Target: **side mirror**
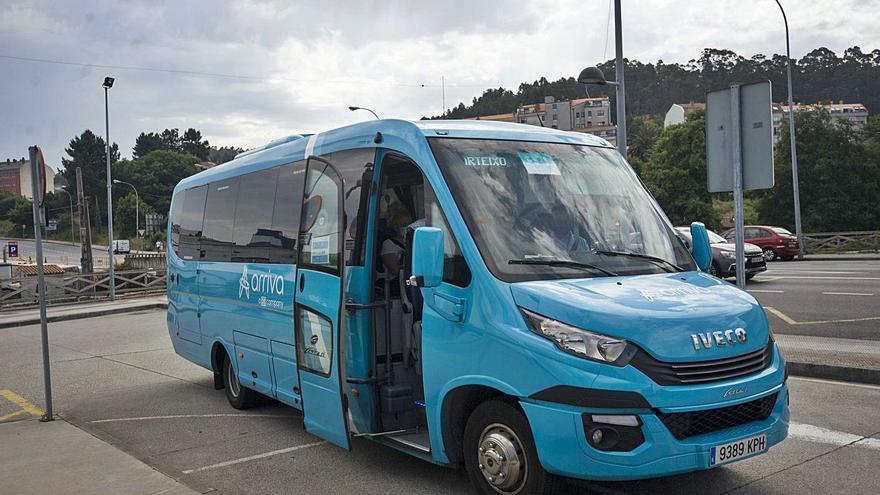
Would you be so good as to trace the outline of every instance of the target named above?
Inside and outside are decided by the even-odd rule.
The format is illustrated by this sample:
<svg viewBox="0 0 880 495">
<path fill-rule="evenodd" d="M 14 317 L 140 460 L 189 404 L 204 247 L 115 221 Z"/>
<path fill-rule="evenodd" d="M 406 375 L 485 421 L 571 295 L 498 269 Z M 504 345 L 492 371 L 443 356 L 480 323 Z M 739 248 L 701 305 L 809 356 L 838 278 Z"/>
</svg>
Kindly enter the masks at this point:
<svg viewBox="0 0 880 495">
<path fill-rule="evenodd" d="M 441 283 L 443 274 L 444 248 L 444 239 L 443 232 L 435 227 L 420 227 L 415 230 L 413 241 L 412 270 L 412 277 L 419 287 L 431 288 L 437 286 Z"/>
<path fill-rule="evenodd" d="M 706 228 L 704 224 L 700 222 L 693 222 L 691 225 L 691 252 L 700 270 L 707 271 L 712 262 L 712 252 Z"/>
</svg>

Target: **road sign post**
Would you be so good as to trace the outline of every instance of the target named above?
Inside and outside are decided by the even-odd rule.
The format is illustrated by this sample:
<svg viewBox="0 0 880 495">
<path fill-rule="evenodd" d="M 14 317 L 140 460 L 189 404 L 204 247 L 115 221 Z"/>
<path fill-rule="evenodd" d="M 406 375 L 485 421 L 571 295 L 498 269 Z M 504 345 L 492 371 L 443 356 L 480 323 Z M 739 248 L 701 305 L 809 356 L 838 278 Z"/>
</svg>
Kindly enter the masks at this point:
<svg viewBox="0 0 880 495">
<path fill-rule="evenodd" d="M 733 84 L 729 87 L 707 93 L 706 135 L 707 157 L 707 185 L 709 192 L 732 192 L 734 201 L 737 286 L 745 288 L 744 229 L 744 217 L 743 194 L 745 190 L 770 188 L 774 186 L 771 88 L 770 81 L 747 84 Z"/>
<path fill-rule="evenodd" d="M 41 421 L 53 421 L 53 414 L 48 339 L 46 301 L 46 289 L 44 273 L 42 243 L 42 232 L 44 225 L 44 219 L 41 211 L 45 195 L 45 164 L 41 150 L 36 146 L 29 147 L 33 198 L 32 203 L 37 264 L 39 309 L 40 313 L 41 335 L 46 412 Z"/>
</svg>

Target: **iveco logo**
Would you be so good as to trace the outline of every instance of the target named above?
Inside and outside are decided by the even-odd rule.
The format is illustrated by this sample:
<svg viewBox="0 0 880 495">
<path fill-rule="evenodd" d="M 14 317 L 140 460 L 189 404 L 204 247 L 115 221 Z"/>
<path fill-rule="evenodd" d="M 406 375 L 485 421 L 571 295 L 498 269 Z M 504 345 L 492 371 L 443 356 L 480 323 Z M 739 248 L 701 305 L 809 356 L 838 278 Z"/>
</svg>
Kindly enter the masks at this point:
<svg viewBox="0 0 880 495">
<path fill-rule="evenodd" d="M 317 335 L 313 335 L 310 339 L 311 344 L 314 345 L 318 343 L 319 338 Z"/>
<path fill-rule="evenodd" d="M 691 335 L 693 345 L 695 350 L 699 351 L 702 348 L 710 349 L 714 345 L 718 347 L 740 343 L 747 343 L 747 331 L 743 328 L 731 329 L 700 333 Z"/>
</svg>

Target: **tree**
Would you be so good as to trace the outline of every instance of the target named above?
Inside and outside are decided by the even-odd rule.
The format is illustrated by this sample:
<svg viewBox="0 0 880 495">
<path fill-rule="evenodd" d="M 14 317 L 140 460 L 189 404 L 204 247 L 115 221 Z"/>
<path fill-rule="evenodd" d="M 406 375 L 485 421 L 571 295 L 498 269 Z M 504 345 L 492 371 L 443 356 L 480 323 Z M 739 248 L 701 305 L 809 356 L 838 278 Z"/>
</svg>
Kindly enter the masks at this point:
<svg viewBox="0 0 880 495">
<path fill-rule="evenodd" d="M 137 237 L 136 230 L 138 223 L 135 218 L 136 213 L 138 215 L 140 228 L 144 228 L 145 224 L 144 215 L 156 212 L 153 208 L 142 200 L 136 202 L 136 196 L 134 192 L 130 192 L 119 200 L 114 207 L 114 235 L 119 238 L 133 238 Z"/>
<path fill-rule="evenodd" d="M 221 164 L 233 160 L 237 154 L 244 152 L 244 149 L 237 147 L 221 147 L 211 146 L 209 150 L 208 161 L 218 164 Z"/>
<path fill-rule="evenodd" d="M 663 127 L 662 121 L 654 117 L 645 115 L 634 118 L 629 122 L 627 143 L 628 151 L 628 156 L 636 159 L 643 160 L 647 159 L 651 149 L 657 141 L 662 133 Z"/>
<path fill-rule="evenodd" d="M 799 171 L 799 186 L 803 231 L 809 232 L 847 231 L 852 230 L 876 230 L 880 225 L 880 211 L 875 204 L 880 194 L 880 155 L 872 151 L 870 139 L 864 140 L 861 133 L 848 121 L 833 122 L 826 110 L 798 111 L 795 116 L 797 131 L 796 135 Z M 776 146 L 775 155 L 775 187 L 765 192 L 757 205 L 761 222 L 791 228 L 794 224 L 790 146 Z M 779 143 L 788 143 L 790 134 L 787 122 L 783 122 L 779 138 Z M 873 127 L 867 127 L 866 134 L 873 132 Z"/>
<path fill-rule="evenodd" d="M 642 178 L 674 225 L 688 225 L 693 221 L 701 221 L 711 228 L 719 226 L 719 217 L 712 205 L 712 196 L 707 190 L 705 142 L 705 113 L 698 110 L 690 114 L 686 122 L 666 128 L 653 148 L 648 161 L 643 164 Z"/>
<path fill-rule="evenodd" d="M 181 151 L 181 140 L 178 129 L 174 128 L 175 129 L 166 129 L 160 134 L 160 138 L 162 143 L 162 149 L 176 151 Z"/>
<path fill-rule="evenodd" d="M 33 217 L 32 202 L 24 197 L 9 191 L 0 191 L 0 221 L 5 221 L 11 224 L 5 227 L 11 231 L 2 234 L 17 237 L 22 235 L 22 231 L 21 226 L 26 224 L 25 235 L 29 237 L 33 235 Z"/>
<path fill-rule="evenodd" d="M 133 158 L 136 159 L 144 157 L 149 153 L 156 150 L 164 149 L 164 144 L 159 134 L 153 132 L 147 133 L 141 132 L 139 136 L 136 138 L 135 145 L 133 149 Z"/>
<path fill-rule="evenodd" d="M 203 161 L 207 160 L 209 155 L 210 147 L 208 140 L 202 140 L 201 132 L 193 128 L 190 128 L 186 130 L 181 139 L 181 147 L 180 151 L 197 157 Z"/>
<path fill-rule="evenodd" d="M 201 171 L 196 165 L 199 161 L 198 157 L 173 151 L 157 150 L 135 160 L 125 160 L 119 163 L 115 173 L 118 178 L 134 185 L 138 190 L 142 200 L 151 206 L 158 214 L 167 215 L 173 189 L 178 182 L 184 178 Z"/>
<path fill-rule="evenodd" d="M 103 139 L 87 129 L 80 135 L 72 139 L 65 151 L 70 158 L 62 158 L 63 169 L 59 172 L 69 184 L 76 184 L 76 167 L 82 168 L 83 189 L 85 196 L 91 198 L 98 198 L 101 204 L 106 204 L 106 145 Z M 114 143 L 111 147 L 111 164 L 119 161 L 119 153 L 118 146 Z M 93 225 L 100 225 L 100 212 L 96 208 L 92 210 Z"/>
</svg>

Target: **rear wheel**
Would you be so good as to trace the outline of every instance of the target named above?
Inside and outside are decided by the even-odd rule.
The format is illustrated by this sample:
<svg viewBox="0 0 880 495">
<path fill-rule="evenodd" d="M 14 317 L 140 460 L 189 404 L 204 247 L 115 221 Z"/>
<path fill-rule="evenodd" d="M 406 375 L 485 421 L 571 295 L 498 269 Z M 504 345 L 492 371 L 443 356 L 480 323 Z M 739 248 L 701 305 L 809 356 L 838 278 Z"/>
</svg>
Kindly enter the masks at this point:
<svg viewBox="0 0 880 495">
<path fill-rule="evenodd" d="M 234 368 L 228 355 L 224 355 L 222 370 L 223 380 L 226 397 L 232 407 L 238 409 L 248 409 L 254 406 L 257 402 L 259 398 L 259 394 L 251 389 L 241 386 L 240 382 L 235 374 Z"/>
<path fill-rule="evenodd" d="M 546 494 L 557 493 L 564 480 L 545 472 L 539 461 L 528 421 L 520 410 L 514 405 L 506 401 L 492 400 L 479 405 L 471 415 L 465 428 L 463 445 L 465 466 L 471 481 L 483 493 L 489 495 Z"/>
<path fill-rule="evenodd" d="M 768 247 L 763 249 L 763 255 L 766 261 L 768 262 L 776 260 L 777 256 L 777 254 L 775 250 L 771 248 Z"/>
</svg>

